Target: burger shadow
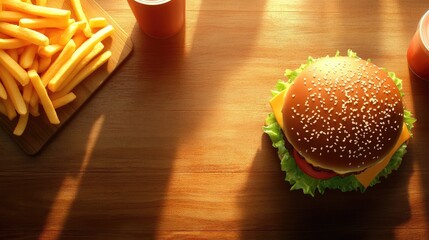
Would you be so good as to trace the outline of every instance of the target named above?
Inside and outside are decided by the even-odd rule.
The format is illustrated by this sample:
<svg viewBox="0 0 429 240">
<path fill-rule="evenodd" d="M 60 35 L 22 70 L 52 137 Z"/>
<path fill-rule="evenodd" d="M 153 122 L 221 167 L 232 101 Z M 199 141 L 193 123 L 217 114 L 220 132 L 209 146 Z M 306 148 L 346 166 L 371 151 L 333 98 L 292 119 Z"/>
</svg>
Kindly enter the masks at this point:
<svg viewBox="0 0 429 240">
<path fill-rule="evenodd" d="M 330 239 L 394 239 L 395 234 L 392 229 L 405 222 L 410 218 L 410 208 L 408 202 L 408 193 L 407 189 L 411 171 L 403 170 L 394 171 L 387 179 L 382 179 L 382 182 L 368 189 L 364 193 L 358 192 L 350 192 L 344 193 L 337 190 L 327 190 L 323 195 L 316 193 L 314 197 L 305 194 L 300 190 L 290 190 L 291 185 L 284 180 L 286 174 L 280 170 L 280 163 L 276 150 L 271 145 L 270 139 L 264 134 L 261 138 L 261 148 L 256 154 L 252 164 L 251 173 L 241 195 L 246 197 L 239 199 L 242 210 L 242 224 L 241 239 L 259 239 L 263 238 L 272 239 Z M 411 162 L 405 157 L 402 165 L 402 169 L 409 169 Z"/>
</svg>

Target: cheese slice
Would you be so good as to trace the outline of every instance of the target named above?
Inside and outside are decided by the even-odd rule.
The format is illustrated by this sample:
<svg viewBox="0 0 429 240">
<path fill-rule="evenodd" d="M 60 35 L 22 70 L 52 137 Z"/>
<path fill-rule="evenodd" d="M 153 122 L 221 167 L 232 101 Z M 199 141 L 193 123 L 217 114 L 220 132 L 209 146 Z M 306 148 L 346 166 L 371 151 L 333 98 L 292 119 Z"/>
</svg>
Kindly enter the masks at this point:
<svg viewBox="0 0 429 240">
<path fill-rule="evenodd" d="M 400 135 L 395 145 L 391 150 L 380 162 L 373 166 L 368 168 L 363 172 L 354 176 L 357 178 L 357 179 L 365 188 L 369 186 L 369 185 L 376 176 L 387 166 L 390 161 L 390 160 L 399 147 L 406 141 L 410 138 L 410 134 L 405 123 L 404 123 L 401 134 Z"/>
<path fill-rule="evenodd" d="M 388 164 L 390 160 L 399 147 L 406 141 L 410 138 L 410 134 L 404 122 L 404 124 L 401 133 L 395 145 L 392 149 L 380 162 L 373 166 L 368 168 L 363 172 L 359 174 L 354 175 L 359 182 L 366 188 L 367 188 L 372 181 Z M 270 100 L 270 104 L 275 117 L 277 122 L 283 130 L 284 129 L 283 122 L 282 108 L 283 108 L 284 101 L 287 91 L 287 89 L 281 92 Z"/>
<path fill-rule="evenodd" d="M 287 91 L 287 89 L 285 89 L 277 95 L 273 97 L 270 101 L 270 104 L 273 112 L 278 124 L 279 124 L 282 129 L 284 129 L 283 126 L 283 117 L 282 110 L 284 102 L 284 99 L 286 95 Z"/>
</svg>

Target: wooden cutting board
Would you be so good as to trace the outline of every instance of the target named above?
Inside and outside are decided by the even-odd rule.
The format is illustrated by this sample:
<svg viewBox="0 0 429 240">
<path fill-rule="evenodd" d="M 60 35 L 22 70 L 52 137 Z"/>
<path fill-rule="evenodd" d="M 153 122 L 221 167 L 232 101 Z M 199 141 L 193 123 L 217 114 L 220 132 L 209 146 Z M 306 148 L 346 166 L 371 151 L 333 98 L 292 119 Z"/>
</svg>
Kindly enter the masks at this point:
<svg viewBox="0 0 429 240">
<path fill-rule="evenodd" d="M 0 126 L 6 131 L 25 153 L 32 155 L 37 154 L 54 136 L 58 130 L 62 128 L 83 105 L 109 77 L 114 71 L 125 59 L 131 53 L 133 46 L 131 40 L 121 27 L 117 24 L 111 16 L 107 13 L 93 0 L 81 0 L 83 8 L 88 18 L 95 17 L 105 17 L 108 21 L 115 29 L 113 36 L 102 42 L 105 44 L 105 50 L 110 50 L 112 55 L 108 62 L 82 82 L 73 90 L 77 97 L 73 102 L 57 110 L 58 115 L 61 122 L 58 126 L 50 124 L 43 111 L 43 107 L 40 107 L 41 116 L 37 117 L 30 117 L 26 130 L 22 136 L 14 136 L 13 131 L 17 123 L 17 117 L 13 122 L 2 115 L 0 118 Z M 49 1 L 49 6 L 56 7 L 60 7 L 64 9 L 71 9 L 70 5 L 68 0 L 57 0 L 55 1 Z"/>
</svg>

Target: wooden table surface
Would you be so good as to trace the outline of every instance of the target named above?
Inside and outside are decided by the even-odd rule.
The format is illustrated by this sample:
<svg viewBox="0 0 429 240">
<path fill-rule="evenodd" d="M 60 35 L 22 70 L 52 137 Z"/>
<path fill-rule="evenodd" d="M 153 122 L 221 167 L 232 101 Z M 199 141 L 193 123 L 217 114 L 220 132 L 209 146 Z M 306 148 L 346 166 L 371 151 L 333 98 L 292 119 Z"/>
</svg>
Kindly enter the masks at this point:
<svg viewBox="0 0 429 240">
<path fill-rule="evenodd" d="M 429 133 L 429 83 L 411 76 L 406 62 L 406 50 L 420 18 L 429 8 L 429 3 L 419 0 L 392 0 L 328 1 L 306 0 L 187 0 L 186 26 L 178 35 L 166 40 L 151 39 L 140 31 L 125 0 L 97 0 L 130 36 L 135 47 L 131 55 L 73 118 L 37 156 L 27 156 L 4 132 L 0 133 L 0 239 L 64 239 L 83 237 L 92 239 L 316 239 L 323 237 L 346 239 L 429 239 L 429 164 L 428 159 Z M 268 102 L 271 90 L 286 68 L 296 68 L 310 56 L 317 57 L 334 54 L 338 50 L 345 54 L 350 47 L 363 58 L 371 58 L 374 63 L 395 72 L 403 81 L 405 94 L 404 104 L 418 119 L 403 165 L 386 180 L 363 193 L 328 191 L 323 195 L 307 196 L 298 191 L 289 191 L 290 186 L 284 179 L 275 150 L 262 130 L 265 117 L 271 111 Z"/>
</svg>

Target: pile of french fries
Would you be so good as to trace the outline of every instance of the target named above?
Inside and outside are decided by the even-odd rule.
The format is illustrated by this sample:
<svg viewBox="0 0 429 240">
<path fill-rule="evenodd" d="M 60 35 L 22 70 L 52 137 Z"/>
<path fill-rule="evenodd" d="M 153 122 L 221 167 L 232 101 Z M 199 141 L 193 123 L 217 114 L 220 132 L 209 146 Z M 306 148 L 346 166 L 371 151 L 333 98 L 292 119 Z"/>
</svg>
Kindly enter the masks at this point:
<svg viewBox="0 0 429 240">
<path fill-rule="evenodd" d="M 39 105 L 43 108 L 48 120 L 52 124 L 60 124 L 56 109 L 69 103 L 76 99 L 73 89 L 88 76 L 102 65 L 107 62 L 111 55 L 110 50 L 105 50 L 102 41 L 113 34 L 114 29 L 104 17 L 87 18 L 81 4 L 80 0 L 70 0 L 71 10 L 48 7 L 47 0 L 0 0 L 0 112 L 6 116 L 12 121 L 18 117 L 17 123 L 13 133 L 19 136 L 25 131 L 30 116 L 40 116 Z"/>
</svg>

